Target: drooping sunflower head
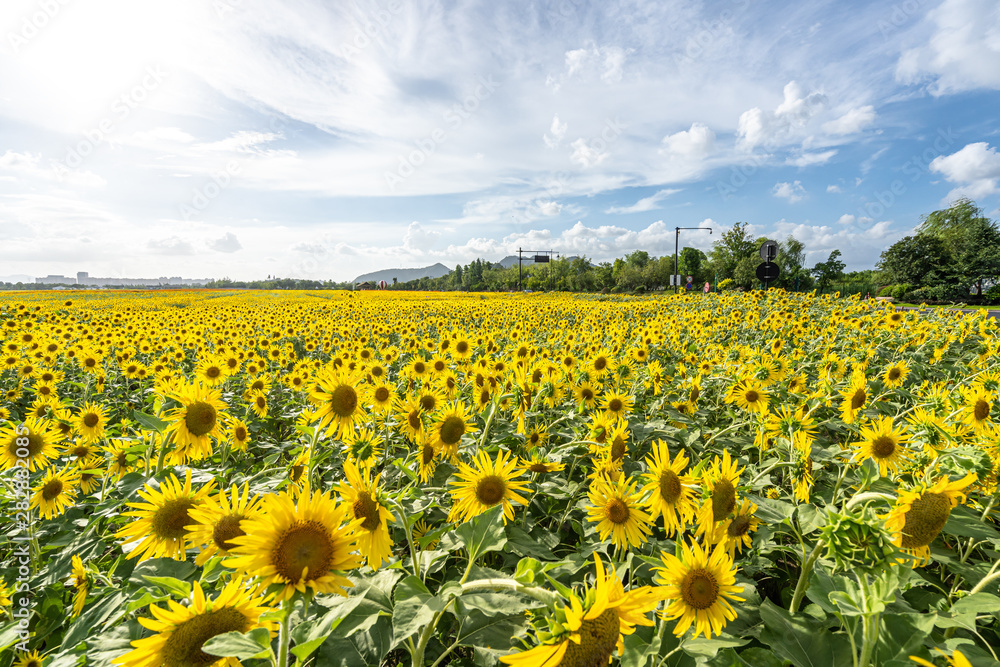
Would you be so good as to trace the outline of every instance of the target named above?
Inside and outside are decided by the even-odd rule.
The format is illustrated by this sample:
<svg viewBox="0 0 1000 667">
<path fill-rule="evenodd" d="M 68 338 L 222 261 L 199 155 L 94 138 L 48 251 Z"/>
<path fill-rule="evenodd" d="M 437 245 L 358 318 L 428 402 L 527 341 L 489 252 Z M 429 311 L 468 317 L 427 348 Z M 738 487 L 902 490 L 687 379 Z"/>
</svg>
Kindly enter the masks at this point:
<svg viewBox="0 0 1000 667">
<path fill-rule="evenodd" d="M 941 477 L 932 485 L 922 484 L 910 490 L 901 491 L 895 505 L 886 518 L 886 528 L 893 536 L 894 544 L 913 556 L 915 566 L 925 562 L 929 554 L 929 546 L 938 535 L 947 521 L 953 508 L 963 501 L 965 497 L 964 490 L 978 479 L 976 473 L 969 473 L 964 477 L 952 482 L 946 477 Z"/>
</svg>

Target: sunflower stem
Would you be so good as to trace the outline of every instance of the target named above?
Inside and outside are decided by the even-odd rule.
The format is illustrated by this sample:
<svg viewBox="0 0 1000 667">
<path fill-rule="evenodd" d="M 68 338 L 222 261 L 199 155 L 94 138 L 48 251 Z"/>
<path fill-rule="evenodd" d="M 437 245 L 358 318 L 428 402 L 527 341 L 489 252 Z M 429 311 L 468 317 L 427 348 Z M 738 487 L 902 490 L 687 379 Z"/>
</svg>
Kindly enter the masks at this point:
<svg viewBox="0 0 1000 667">
<path fill-rule="evenodd" d="M 472 593 L 485 590 L 492 591 L 512 590 L 533 598 L 551 606 L 561 599 L 558 595 L 543 588 L 527 586 L 513 579 L 480 579 L 462 584 L 462 593 Z"/>
<path fill-rule="evenodd" d="M 969 595 L 973 595 L 981 591 L 990 583 L 995 580 L 1000 579 L 1000 560 L 997 560 L 992 566 L 988 574 L 970 591 Z"/>
<path fill-rule="evenodd" d="M 793 614 L 797 612 L 805 593 L 815 563 L 819 556 L 824 543 L 821 538 L 817 543 L 813 550 L 803 561 L 802 567 L 790 605 L 789 612 Z M 802 554 L 805 555 L 804 549 Z"/>
<path fill-rule="evenodd" d="M 156 476 L 160 474 L 163 468 L 166 452 L 172 437 L 169 435 L 164 437 L 162 444 L 161 442 L 160 450 L 158 455 L 157 464 L 155 472 Z"/>
<path fill-rule="evenodd" d="M 277 667 L 288 667 L 288 659 L 290 636 L 290 622 L 293 605 L 293 597 L 283 601 L 282 606 L 283 615 L 281 620 L 279 629 Z"/>
</svg>

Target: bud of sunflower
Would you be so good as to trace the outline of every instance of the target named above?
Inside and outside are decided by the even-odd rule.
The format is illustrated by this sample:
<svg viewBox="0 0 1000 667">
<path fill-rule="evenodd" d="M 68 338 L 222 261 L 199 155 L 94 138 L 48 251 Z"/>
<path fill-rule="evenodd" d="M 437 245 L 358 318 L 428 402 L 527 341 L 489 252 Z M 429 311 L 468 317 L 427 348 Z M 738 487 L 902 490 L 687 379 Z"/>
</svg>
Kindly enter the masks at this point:
<svg viewBox="0 0 1000 667">
<path fill-rule="evenodd" d="M 882 521 L 866 508 L 862 512 L 830 513 L 821 534 L 827 548 L 825 557 L 835 563 L 835 569 L 843 571 L 859 571 L 867 573 L 876 573 L 888 564 L 895 551 L 891 538 Z"/>
</svg>

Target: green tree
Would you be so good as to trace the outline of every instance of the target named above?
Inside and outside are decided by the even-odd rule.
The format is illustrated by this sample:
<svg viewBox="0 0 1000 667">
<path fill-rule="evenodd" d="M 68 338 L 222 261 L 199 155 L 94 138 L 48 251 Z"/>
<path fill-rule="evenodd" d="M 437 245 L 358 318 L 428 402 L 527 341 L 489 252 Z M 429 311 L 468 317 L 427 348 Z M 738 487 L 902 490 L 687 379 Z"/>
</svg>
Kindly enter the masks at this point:
<svg viewBox="0 0 1000 667">
<path fill-rule="evenodd" d="M 917 235 L 934 237 L 940 239 L 951 258 L 951 263 L 937 279 L 938 283 L 950 283 L 958 286 L 960 292 L 967 293 L 966 289 L 974 283 L 981 283 L 983 278 L 992 278 L 1000 275 L 1000 230 L 995 222 L 984 216 L 982 210 L 969 198 L 961 198 L 946 209 L 933 212 L 925 217 L 917 230 Z"/>
<path fill-rule="evenodd" d="M 821 291 L 828 288 L 843 278 L 844 268 L 847 266 L 840 260 L 841 252 L 839 249 L 835 249 L 830 254 L 827 261 L 822 263 L 817 263 L 812 270 L 812 274 L 817 278 L 818 287 Z"/>
<path fill-rule="evenodd" d="M 944 241 L 938 236 L 928 233 L 908 236 L 898 241 L 883 252 L 877 265 L 885 282 L 892 284 L 906 284 L 925 286 L 940 284 L 947 281 L 953 259 Z"/>
<path fill-rule="evenodd" d="M 679 272 L 683 280 L 689 275 L 693 276 L 693 280 L 696 284 L 705 280 L 707 271 L 703 268 L 707 260 L 707 256 L 701 251 L 692 247 L 684 247 L 681 251 L 679 259 Z"/>
<path fill-rule="evenodd" d="M 754 238 L 749 232 L 747 222 L 737 222 L 730 230 L 724 233 L 720 239 L 713 244 L 713 248 L 710 254 L 712 269 L 718 276 L 720 281 L 727 278 L 732 278 L 738 283 L 745 287 L 749 287 L 752 283 L 752 279 L 745 284 L 735 277 L 736 270 L 741 261 L 754 256 L 757 251 L 757 245 Z M 741 273 L 746 274 L 745 268 Z"/>
</svg>

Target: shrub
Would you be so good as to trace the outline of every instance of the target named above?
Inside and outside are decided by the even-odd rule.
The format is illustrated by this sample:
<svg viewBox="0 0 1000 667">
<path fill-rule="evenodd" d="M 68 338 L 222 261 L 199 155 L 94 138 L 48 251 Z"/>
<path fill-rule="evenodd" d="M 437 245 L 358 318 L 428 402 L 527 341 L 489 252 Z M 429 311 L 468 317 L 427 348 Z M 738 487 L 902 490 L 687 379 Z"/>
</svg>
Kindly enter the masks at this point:
<svg viewBox="0 0 1000 667">
<path fill-rule="evenodd" d="M 878 293 L 878 296 L 883 297 L 893 297 L 894 295 L 895 285 L 884 286 Z"/>
<path fill-rule="evenodd" d="M 735 284 L 735 281 L 729 278 L 722 280 L 718 285 L 718 291 L 728 291 L 734 288 Z"/>
</svg>

